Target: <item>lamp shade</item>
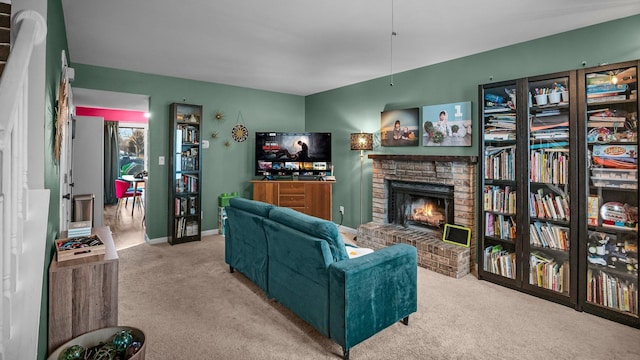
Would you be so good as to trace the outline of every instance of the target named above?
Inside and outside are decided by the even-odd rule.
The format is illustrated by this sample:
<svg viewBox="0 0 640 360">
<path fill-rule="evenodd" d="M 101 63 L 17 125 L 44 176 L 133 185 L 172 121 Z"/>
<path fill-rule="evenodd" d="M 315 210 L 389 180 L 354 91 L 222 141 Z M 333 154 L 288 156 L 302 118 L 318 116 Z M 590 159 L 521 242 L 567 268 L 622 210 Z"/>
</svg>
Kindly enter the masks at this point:
<svg viewBox="0 0 640 360">
<path fill-rule="evenodd" d="M 373 133 L 351 133 L 350 138 L 350 144 L 351 150 L 373 150 Z"/>
</svg>

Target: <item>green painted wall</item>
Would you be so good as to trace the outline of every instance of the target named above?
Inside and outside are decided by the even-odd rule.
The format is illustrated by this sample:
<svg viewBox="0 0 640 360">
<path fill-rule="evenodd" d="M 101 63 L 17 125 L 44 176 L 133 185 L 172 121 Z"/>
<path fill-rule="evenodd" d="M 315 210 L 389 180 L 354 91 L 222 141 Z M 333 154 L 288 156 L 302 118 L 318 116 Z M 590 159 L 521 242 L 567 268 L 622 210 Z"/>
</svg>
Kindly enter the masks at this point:
<svg viewBox="0 0 640 360">
<path fill-rule="evenodd" d="M 238 143 L 231 140 L 231 129 L 239 121 L 244 123 L 252 134 L 256 131 L 304 131 L 304 97 L 183 79 L 146 74 L 78 64 L 71 64 L 77 72 L 72 87 L 150 95 L 149 146 L 149 179 L 146 196 L 147 206 L 146 224 L 148 237 L 152 239 L 167 237 L 169 168 L 158 164 L 158 157 L 169 155 L 169 103 L 182 102 L 203 105 L 203 140 L 210 140 L 210 149 L 202 149 L 202 205 L 204 212 L 203 230 L 216 229 L 218 213 L 217 200 L 221 193 L 238 191 L 242 197 L 250 197 L 251 191 L 248 181 L 254 178 L 253 162 L 254 150 L 253 134 L 246 142 Z M 223 121 L 214 120 L 214 114 L 221 110 L 225 115 Z M 216 139 L 211 138 L 212 131 L 217 131 L 219 135 Z M 231 146 L 225 147 L 225 141 L 229 141 Z"/>
<path fill-rule="evenodd" d="M 345 206 L 344 225 L 354 228 L 360 223 L 360 173 L 359 152 L 349 150 L 349 133 L 362 131 L 379 134 L 381 111 L 425 106 L 453 102 L 472 101 L 473 129 L 477 129 L 478 119 L 477 85 L 482 84 L 580 68 L 585 60 L 588 67 L 640 58 L 640 15 L 478 54 L 394 75 L 394 86 L 390 86 L 390 76 L 336 89 L 306 97 L 305 128 L 309 131 L 332 131 L 334 168 L 338 183 L 334 186 L 333 207 L 334 221 L 340 222 L 339 205 Z M 473 135 L 472 147 L 375 147 L 372 153 L 385 154 L 463 155 L 478 155 L 477 135 Z M 371 221 L 371 160 L 364 159 L 363 222 Z"/>
<path fill-rule="evenodd" d="M 55 109 L 61 70 L 61 51 L 65 50 L 68 55 L 68 48 L 62 8 L 60 0 L 47 0 L 47 18 L 46 58 L 45 101 L 44 138 L 45 143 L 44 164 L 45 188 L 50 189 L 49 216 L 47 230 L 47 242 L 45 250 L 45 261 L 43 271 L 43 285 L 40 322 L 38 348 L 38 359 L 45 359 L 47 355 L 48 302 L 48 270 L 55 251 L 53 245 L 59 231 L 59 201 L 60 197 L 59 184 L 59 168 L 54 160 L 55 118 Z"/>
</svg>

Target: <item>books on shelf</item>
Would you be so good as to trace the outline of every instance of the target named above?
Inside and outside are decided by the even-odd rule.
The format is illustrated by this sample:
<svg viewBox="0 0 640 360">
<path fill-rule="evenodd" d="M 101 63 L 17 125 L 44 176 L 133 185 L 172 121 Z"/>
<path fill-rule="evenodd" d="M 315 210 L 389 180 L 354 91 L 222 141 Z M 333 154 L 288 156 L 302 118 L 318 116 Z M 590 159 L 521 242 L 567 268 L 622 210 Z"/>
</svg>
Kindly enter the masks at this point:
<svg viewBox="0 0 640 360">
<path fill-rule="evenodd" d="M 484 189 L 483 202 L 484 206 L 484 210 L 489 211 L 500 212 L 508 214 L 514 214 L 516 211 L 516 191 L 510 186 L 495 186 L 487 185 Z"/>
<path fill-rule="evenodd" d="M 516 270 L 516 254 L 503 249 L 501 245 L 497 245 L 493 246 L 490 246 L 484 249 L 484 263 L 483 267 L 485 271 L 489 272 L 510 278 L 515 279 L 517 271 Z"/>
<path fill-rule="evenodd" d="M 179 238 L 198 235 L 198 222 L 193 220 L 187 220 L 187 218 L 182 217 L 176 219 L 176 238 Z"/>
<path fill-rule="evenodd" d="M 488 211 L 485 215 L 485 235 L 499 238 L 505 240 L 512 240 L 516 238 L 516 225 L 515 220 L 513 216 L 501 214 L 495 214 Z"/>
<path fill-rule="evenodd" d="M 562 226 L 546 222 L 534 221 L 536 222 L 530 224 L 530 244 L 534 246 L 545 248 L 549 248 L 557 250 L 568 251 L 570 247 L 569 240 L 569 228 Z"/>
<path fill-rule="evenodd" d="M 530 130 L 533 131 L 562 127 L 569 127 L 569 122 L 568 115 L 564 114 L 554 115 L 542 116 L 536 115 L 530 117 Z"/>
<path fill-rule="evenodd" d="M 485 166 L 485 179 L 504 180 L 515 180 L 515 145 L 511 145 L 509 146 L 500 146 L 502 147 L 489 146 L 485 148 L 485 154 L 484 158 Z"/>
<path fill-rule="evenodd" d="M 638 287 L 636 282 L 621 278 L 601 270 L 589 269 L 587 272 L 587 301 L 593 303 L 623 312 L 627 312 L 637 316 L 638 312 Z"/>
<path fill-rule="evenodd" d="M 542 219 L 546 219 L 562 221 L 570 221 L 570 203 L 568 194 L 555 194 L 551 192 L 544 194 L 543 189 L 538 189 L 538 191 L 530 193 L 529 208 L 530 216 Z"/>
<path fill-rule="evenodd" d="M 558 184 L 566 184 L 569 177 L 569 154 L 566 147 L 569 142 L 559 142 L 555 143 L 550 143 L 532 144 L 530 154 L 530 173 L 529 179 L 533 182 L 538 182 Z M 533 146 L 536 145 L 546 145 L 553 144 L 560 147 L 542 146 Z"/>
<path fill-rule="evenodd" d="M 569 291 L 569 265 L 565 263 L 559 263 L 552 258 L 541 252 L 531 252 L 530 261 L 529 283 L 537 286 L 558 292 L 565 292 Z"/>
<path fill-rule="evenodd" d="M 510 112 L 515 111 L 506 104 L 503 105 L 487 106 L 484 107 L 484 113 L 487 114 L 503 112 Z"/>
<path fill-rule="evenodd" d="M 587 98 L 587 103 L 595 103 L 613 101 L 617 101 L 626 100 L 626 95 L 613 95 L 611 96 L 604 96 Z"/>
</svg>

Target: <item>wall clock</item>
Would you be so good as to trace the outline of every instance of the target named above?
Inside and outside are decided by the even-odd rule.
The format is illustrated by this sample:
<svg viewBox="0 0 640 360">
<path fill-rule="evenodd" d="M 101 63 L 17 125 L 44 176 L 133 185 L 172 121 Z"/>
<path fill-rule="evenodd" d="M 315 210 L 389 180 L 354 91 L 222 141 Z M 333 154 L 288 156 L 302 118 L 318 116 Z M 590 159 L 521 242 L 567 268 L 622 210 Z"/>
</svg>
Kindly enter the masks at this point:
<svg viewBox="0 0 640 360">
<path fill-rule="evenodd" d="M 232 132 L 232 137 L 234 141 L 238 142 L 242 142 L 246 140 L 248 136 L 248 131 L 246 127 L 241 124 L 237 124 L 233 127 Z"/>
</svg>

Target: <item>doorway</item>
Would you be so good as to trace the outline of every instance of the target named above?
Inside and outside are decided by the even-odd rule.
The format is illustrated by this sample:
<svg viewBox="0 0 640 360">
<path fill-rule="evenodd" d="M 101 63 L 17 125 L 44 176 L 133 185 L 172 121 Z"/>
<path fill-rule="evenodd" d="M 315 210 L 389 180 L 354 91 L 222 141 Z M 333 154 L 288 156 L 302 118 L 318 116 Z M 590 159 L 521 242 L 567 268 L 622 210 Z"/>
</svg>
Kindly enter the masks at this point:
<svg viewBox="0 0 640 360">
<path fill-rule="evenodd" d="M 105 226 L 110 228 L 117 249 L 122 249 L 144 243 L 146 238 L 145 217 L 145 197 L 148 145 L 149 97 L 145 95 L 111 92 L 106 91 L 74 88 L 74 98 L 76 115 L 101 117 L 103 123 L 104 155 L 101 159 L 101 166 L 105 169 L 103 179 L 104 197 L 99 200 L 103 209 L 102 220 Z M 122 206 L 118 207 L 115 191 L 115 179 L 123 179 L 130 182 L 131 188 L 135 184 L 142 196 L 138 198 L 122 199 Z M 137 179 L 136 175 L 140 176 L 139 181 L 133 181 Z"/>
</svg>

